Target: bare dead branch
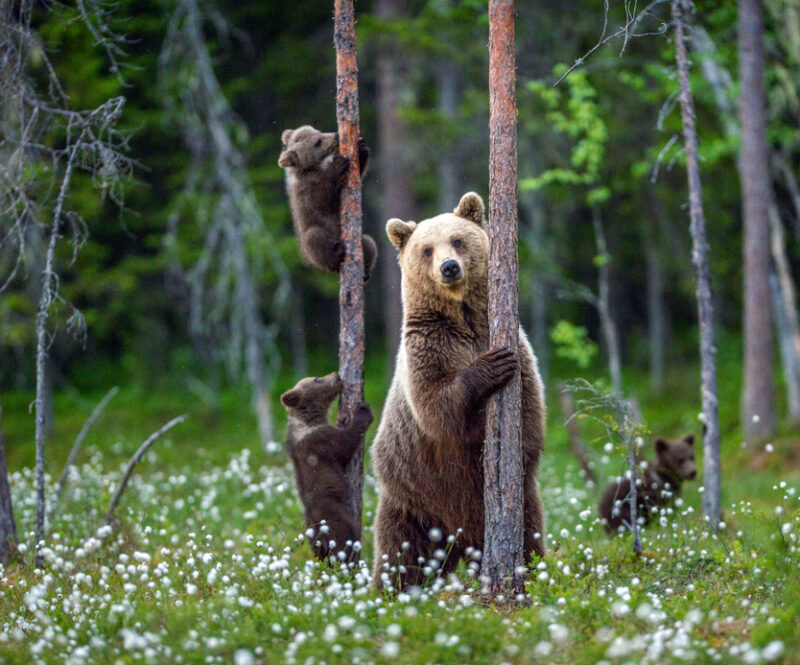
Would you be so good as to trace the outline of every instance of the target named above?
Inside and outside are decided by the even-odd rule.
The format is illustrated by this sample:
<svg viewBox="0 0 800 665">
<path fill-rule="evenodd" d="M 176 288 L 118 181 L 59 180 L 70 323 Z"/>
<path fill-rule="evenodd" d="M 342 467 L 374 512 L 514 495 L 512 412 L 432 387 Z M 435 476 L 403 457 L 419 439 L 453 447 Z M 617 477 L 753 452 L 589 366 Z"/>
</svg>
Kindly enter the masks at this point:
<svg viewBox="0 0 800 665">
<path fill-rule="evenodd" d="M 160 429 L 151 435 L 139 448 L 134 454 L 129 461 L 124 474 L 110 502 L 104 517 L 104 523 L 110 523 L 113 517 L 113 514 L 128 483 L 136 465 L 147 451 L 151 445 L 173 427 L 185 421 L 188 416 L 186 413 L 173 419 L 167 423 Z"/>
<path fill-rule="evenodd" d="M 636 32 L 640 25 L 645 19 L 651 16 L 655 17 L 653 10 L 659 5 L 667 2 L 667 0 L 652 0 L 640 13 L 636 14 L 637 0 L 625 0 L 624 5 L 627 19 L 624 25 L 611 34 L 607 35 L 609 7 L 608 0 L 604 0 L 604 21 L 601 35 L 596 44 L 570 66 L 554 84 L 553 88 L 557 86 L 575 69 L 583 65 L 587 58 L 604 45 L 618 38 L 624 38 L 619 56 L 623 55 L 631 39 L 664 34 L 668 31 L 668 24 L 662 21 L 658 29 L 654 31 Z"/>
<path fill-rule="evenodd" d="M 106 394 L 92 412 L 89 417 L 85 422 L 78 435 L 69 454 L 57 484 L 55 495 L 53 501 L 54 505 L 58 503 L 67 480 L 69 469 L 73 464 L 88 432 L 111 399 L 118 393 L 119 388 L 115 385 Z"/>
</svg>

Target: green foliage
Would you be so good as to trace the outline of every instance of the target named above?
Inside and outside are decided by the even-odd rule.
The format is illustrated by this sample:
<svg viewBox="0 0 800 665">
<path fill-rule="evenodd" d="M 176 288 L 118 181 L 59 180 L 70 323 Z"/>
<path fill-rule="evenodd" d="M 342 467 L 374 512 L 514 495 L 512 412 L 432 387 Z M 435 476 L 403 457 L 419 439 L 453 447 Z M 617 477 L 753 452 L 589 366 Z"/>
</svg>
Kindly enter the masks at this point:
<svg viewBox="0 0 800 665">
<path fill-rule="evenodd" d="M 559 320 L 550 332 L 550 336 L 556 347 L 556 356 L 574 361 L 582 369 L 587 368 L 598 351 L 597 344 L 589 338 L 587 329 L 582 326 L 575 325 L 566 320 Z"/>
</svg>

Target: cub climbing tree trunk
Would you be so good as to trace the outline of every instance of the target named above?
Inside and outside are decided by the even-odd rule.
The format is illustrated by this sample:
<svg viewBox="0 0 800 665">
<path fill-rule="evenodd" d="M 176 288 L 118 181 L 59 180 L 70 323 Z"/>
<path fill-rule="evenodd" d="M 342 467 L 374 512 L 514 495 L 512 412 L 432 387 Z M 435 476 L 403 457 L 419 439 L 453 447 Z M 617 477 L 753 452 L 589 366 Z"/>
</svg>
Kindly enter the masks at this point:
<svg viewBox="0 0 800 665">
<path fill-rule="evenodd" d="M 686 155 L 691 223 L 690 227 L 693 243 L 693 261 L 697 276 L 697 290 L 702 386 L 702 409 L 706 430 L 703 440 L 704 462 L 704 479 L 703 512 L 712 527 L 717 529 L 720 519 L 720 437 L 718 411 L 717 377 L 713 325 L 713 314 L 709 260 L 709 248 L 706 238 L 705 222 L 702 204 L 702 193 L 699 168 L 694 106 L 689 77 L 689 69 L 685 37 L 684 0 L 673 0 L 672 9 L 675 30 L 676 58 L 679 77 L 681 111 Z"/>
<path fill-rule="evenodd" d="M 336 105 L 340 152 L 351 160 L 348 179 L 342 193 L 341 209 L 342 241 L 346 249 L 346 255 L 340 270 L 340 308 L 339 373 L 343 386 L 339 404 L 338 425 L 350 424 L 356 406 L 364 399 L 364 384 L 364 269 L 361 222 L 362 218 L 361 187 L 357 143 L 359 135 L 359 118 L 357 72 L 353 0 L 335 0 L 334 37 L 336 52 L 336 82 L 337 94 Z M 351 511 L 361 531 L 363 471 L 363 441 L 347 468 L 348 479 L 353 489 Z"/>
<path fill-rule="evenodd" d="M 488 306 L 491 348 L 506 347 L 518 354 L 519 344 L 517 227 L 517 136 L 515 90 L 514 0 L 489 0 L 489 92 L 490 96 L 489 233 L 490 244 Z M 487 410 L 486 440 L 484 451 L 484 475 L 485 531 L 482 573 L 484 591 L 499 601 L 511 601 L 524 590 L 523 539 L 523 471 L 521 447 L 521 386 L 519 373 L 490 400 Z"/>
</svg>

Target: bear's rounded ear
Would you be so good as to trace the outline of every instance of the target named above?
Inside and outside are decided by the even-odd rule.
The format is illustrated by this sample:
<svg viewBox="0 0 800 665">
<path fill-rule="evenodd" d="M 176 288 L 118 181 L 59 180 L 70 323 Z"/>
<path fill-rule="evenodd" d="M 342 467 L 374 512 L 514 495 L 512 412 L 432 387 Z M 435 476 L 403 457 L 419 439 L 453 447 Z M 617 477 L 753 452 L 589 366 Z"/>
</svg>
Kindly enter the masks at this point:
<svg viewBox="0 0 800 665">
<path fill-rule="evenodd" d="M 298 164 L 298 158 L 296 152 L 293 150 L 284 150 L 281 154 L 278 161 L 278 165 L 283 168 L 292 167 L 296 167 Z"/>
<path fill-rule="evenodd" d="M 287 146 L 294 132 L 294 130 L 290 129 L 286 129 L 282 134 L 281 138 L 283 146 Z"/>
<path fill-rule="evenodd" d="M 396 218 L 391 218 L 386 225 L 386 233 L 393 245 L 399 250 L 403 249 L 408 239 L 416 228 L 417 224 L 414 221 L 406 222 Z"/>
<path fill-rule="evenodd" d="M 669 446 L 668 442 L 661 437 L 657 437 L 654 442 L 654 446 L 656 453 L 660 454 L 666 452 Z"/>
<path fill-rule="evenodd" d="M 298 391 L 293 389 L 284 393 L 281 397 L 281 401 L 284 406 L 290 408 L 295 407 L 299 404 L 300 400 L 300 395 Z"/>
<path fill-rule="evenodd" d="M 482 226 L 484 222 L 485 207 L 482 198 L 476 192 L 467 192 L 461 199 L 458 205 L 454 211 L 455 215 L 472 221 Z"/>
<path fill-rule="evenodd" d="M 683 438 L 683 441 L 689 445 L 689 446 L 693 446 L 695 439 L 695 435 L 692 433 L 688 433 L 690 434 L 686 434 Z"/>
</svg>

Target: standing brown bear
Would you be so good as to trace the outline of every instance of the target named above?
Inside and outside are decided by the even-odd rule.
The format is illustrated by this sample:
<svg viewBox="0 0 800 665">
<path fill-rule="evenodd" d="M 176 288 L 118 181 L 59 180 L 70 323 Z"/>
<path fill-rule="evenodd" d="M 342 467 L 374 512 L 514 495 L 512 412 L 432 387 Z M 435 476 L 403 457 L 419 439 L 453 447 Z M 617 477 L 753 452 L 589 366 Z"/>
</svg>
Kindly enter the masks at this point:
<svg viewBox="0 0 800 665">
<path fill-rule="evenodd" d="M 342 190 L 345 184 L 350 162 L 348 158 L 338 153 L 338 133 L 323 133 L 307 125 L 294 130 L 285 130 L 282 135 L 283 149 L 277 163 L 286 170 L 286 185 L 292 211 L 295 230 L 299 240 L 302 258 L 312 266 L 337 273 L 345 256 L 345 248 L 340 238 L 341 234 L 340 210 Z M 373 239 L 368 235 L 362 235 L 362 243 L 366 281 L 376 260 L 377 248 Z M 360 138 L 358 144 L 360 173 L 364 175 L 367 165 L 369 151 L 364 140 Z"/>
<path fill-rule="evenodd" d="M 680 492 L 682 483 L 686 480 L 693 480 L 696 476 L 695 458 L 693 445 L 695 438 L 694 434 L 686 434 L 680 440 L 668 441 L 661 437 L 655 438 L 654 445 L 657 460 L 652 464 L 647 464 L 637 484 L 637 514 L 645 523 L 649 522 L 653 507 L 668 505 Z M 630 524 L 630 504 L 629 497 L 631 486 L 629 478 L 617 479 L 605 489 L 599 504 L 599 514 L 609 532 L 616 532 L 621 525 Z"/>
<path fill-rule="evenodd" d="M 342 552 L 345 559 L 354 561 L 359 556 L 354 544 L 359 538 L 359 527 L 350 512 L 352 489 L 344 470 L 355 453 L 373 419 L 369 405 L 363 402 L 357 407 L 350 427 L 334 427 L 327 422 L 328 407 L 341 392 L 342 384 L 338 374 L 333 373 L 323 377 L 311 377 L 303 379 L 292 389 L 282 395 L 281 399 L 289 415 L 286 439 L 286 449 L 293 463 L 299 495 L 304 506 L 306 527 L 312 531 L 309 540 L 313 553 L 323 561 Z"/>
<path fill-rule="evenodd" d="M 525 506 L 525 556 L 545 554 L 544 519 L 536 477 L 545 434 L 543 391 L 536 360 L 524 332 L 520 328 L 520 358 L 505 349 L 489 349 L 489 330 L 487 310 L 488 238 L 484 223 L 484 201 L 475 193 L 465 194 L 455 210 L 418 223 L 391 219 L 387 224 L 387 234 L 398 251 L 402 277 L 403 326 L 395 373 L 372 450 L 375 470 L 380 483 L 379 500 L 375 522 L 375 554 L 374 585 L 389 590 L 420 584 L 431 570 L 451 571 L 468 551 L 482 550 L 484 537 L 483 468 L 482 455 L 485 437 L 485 408 L 488 398 L 521 369 Z"/>
</svg>

